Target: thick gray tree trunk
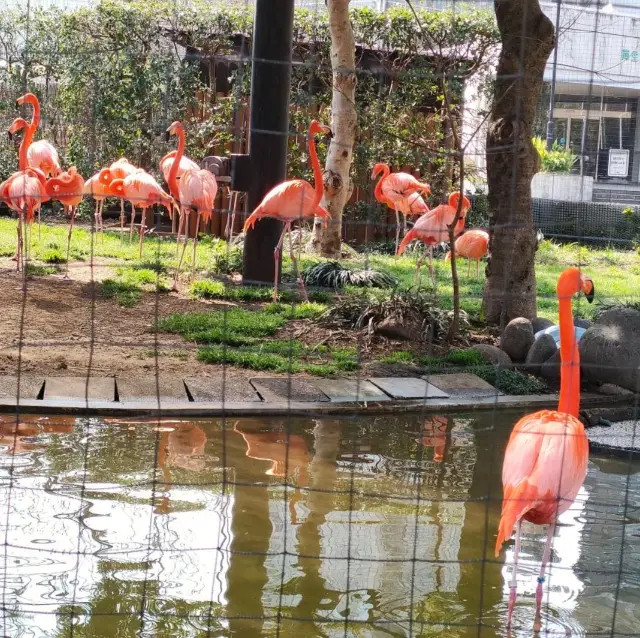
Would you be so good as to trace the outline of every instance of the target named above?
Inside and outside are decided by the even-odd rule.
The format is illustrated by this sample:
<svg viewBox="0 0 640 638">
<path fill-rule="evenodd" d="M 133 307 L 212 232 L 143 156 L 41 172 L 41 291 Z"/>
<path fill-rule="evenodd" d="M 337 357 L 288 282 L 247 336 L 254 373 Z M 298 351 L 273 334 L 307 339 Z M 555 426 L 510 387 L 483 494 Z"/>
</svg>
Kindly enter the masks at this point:
<svg viewBox="0 0 640 638">
<path fill-rule="evenodd" d="M 330 213 L 332 217 L 327 228 L 323 228 L 321 220 L 316 219 L 314 224 L 313 249 L 328 257 L 340 257 L 342 231 L 342 212 L 352 192 L 350 176 L 357 123 L 357 114 L 355 104 L 356 75 L 355 70 L 355 44 L 352 27 L 349 17 L 349 0 L 325 0 L 328 8 L 331 39 L 331 57 L 333 84 L 331 114 L 331 126 L 333 135 L 327 156 L 324 175 L 325 191 L 323 205 Z"/>
<path fill-rule="evenodd" d="M 502 48 L 498 64 L 495 92 L 487 139 L 487 171 L 489 191 L 490 238 L 490 258 L 487 268 L 483 302 L 484 318 L 488 323 L 503 324 L 518 316 L 533 318 L 536 314 L 536 282 L 534 265 L 536 238 L 532 212 L 531 181 L 539 166 L 539 157 L 532 143 L 534 115 L 541 93 L 544 69 L 555 42 L 554 26 L 541 10 L 538 0 L 494 0 L 495 11 L 502 42 Z"/>
</svg>

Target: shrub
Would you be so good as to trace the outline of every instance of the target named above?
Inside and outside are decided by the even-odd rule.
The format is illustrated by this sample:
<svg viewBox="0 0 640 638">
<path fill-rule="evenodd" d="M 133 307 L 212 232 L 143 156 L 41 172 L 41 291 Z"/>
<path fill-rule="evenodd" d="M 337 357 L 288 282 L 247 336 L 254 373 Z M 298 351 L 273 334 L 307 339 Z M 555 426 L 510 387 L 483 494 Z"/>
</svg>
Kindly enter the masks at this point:
<svg viewBox="0 0 640 638">
<path fill-rule="evenodd" d="M 541 162 L 541 167 L 540 172 L 545 173 L 560 173 L 569 174 L 579 157 L 572 152 L 565 149 L 555 141 L 552 148 L 549 152 L 546 147 L 546 141 L 540 137 L 534 137 L 533 142 L 534 146 L 538 152 Z"/>
<path fill-rule="evenodd" d="M 303 281 L 306 285 L 313 286 L 336 288 L 342 288 L 347 285 L 359 287 L 391 287 L 397 283 L 395 278 L 387 273 L 371 269 L 357 270 L 350 269 L 335 261 L 329 261 L 316 264 L 305 270 L 302 274 Z"/>
</svg>

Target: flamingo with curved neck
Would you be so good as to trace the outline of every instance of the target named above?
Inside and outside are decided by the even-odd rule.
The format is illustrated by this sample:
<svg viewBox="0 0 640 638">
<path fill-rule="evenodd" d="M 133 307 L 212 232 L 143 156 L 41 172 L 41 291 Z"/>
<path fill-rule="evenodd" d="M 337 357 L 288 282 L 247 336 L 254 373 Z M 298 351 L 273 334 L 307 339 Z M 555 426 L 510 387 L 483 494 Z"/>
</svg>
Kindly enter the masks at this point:
<svg viewBox="0 0 640 638">
<path fill-rule="evenodd" d="M 261 202 L 247 219 L 244 225 L 245 232 L 253 228 L 258 220 L 267 217 L 277 219 L 285 224 L 278 242 L 274 250 L 275 271 L 274 280 L 274 300 L 277 300 L 278 281 L 281 249 L 285 234 L 291 232 L 291 226 L 294 221 L 317 216 L 327 220 L 331 218 L 330 213 L 320 205 L 324 192 L 324 186 L 321 166 L 318 158 L 314 135 L 319 134 L 332 135 L 331 129 L 315 120 L 311 120 L 308 131 L 308 148 L 313 170 L 315 187 L 305 180 L 297 179 L 285 181 L 272 188 L 265 196 Z M 295 268 L 304 298 L 309 300 L 300 273 L 290 237 L 290 256 Z"/>
<path fill-rule="evenodd" d="M 378 175 L 383 174 L 375 187 L 374 194 L 375 198 L 395 211 L 397 228 L 395 249 L 397 254 L 399 244 L 400 226 L 399 214 L 403 211 L 404 227 L 404 234 L 407 229 L 406 215 L 405 211 L 409 206 L 409 197 L 415 193 L 423 192 L 427 197 L 430 193 L 430 185 L 420 181 L 408 173 L 402 172 L 391 173 L 389 166 L 383 163 L 376 163 L 373 169 L 371 178 L 375 179 Z"/>
<path fill-rule="evenodd" d="M 57 176 L 62 170 L 60 164 L 58 153 L 54 146 L 47 140 L 32 141 L 40 122 L 40 106 L 38 98 L 32 93 L 28 93 L 17 99 L 16 104 L 18 107 L 24 104 L 30 104 L 33 108 L 32 117 L 29 126 L 31 138 L 30 142 L 26 150 L 26 159 L 28 166 L 42 170 L 47 177 L 52 176 Z"/>
<path fill-rule="evenodd" d="M 169 192 L 175 200 L 181 204 L 180 187 L 179 179 L 181 180 L 186 171 L 192 170 L 199 171 L 200 166 L 184 155 L 186 141 L 183 124 L 179 121 L 174 121 L 169 127 L 166 132 L 166 140 L 169 141 L 170 135 L 175 134 L 178 138 L 177 149 L 164 156 L 160 161 L 160 168 L 169 188 Z M 180 204 L 177 208 L 179 219 L 177 231 L 177 249 L 180 240 L 180 236 L 183 230 L 186 218 L 183 214 L 183 209 Z M 169 211 L 170 216 L 173 222 L 173 211 Z M 188 232 L 185 228 L 185 236 Z M 211 172 L 211 177 L 215 178 Z"/>
<path fill-rule="evenodd" d="M 588 302 L 593 301 L 594 287 L 592 279 L 582 275 L 579 269 L 571 267 L 560 275 L 557 286 L 561 340 L 561 386 L 558 410 L 542 410 L 522 417 L 515 425 L 508 443 L 503 464 L 502 479 L 504 496 L 496 546 L 496 556 L 498 556 L 503 542 L 510 537 L 515 525 L 516 537 L 507 622 L 509 628 L 516 599 L 516 580 L 522 520 L 549 526 L 536 592 L 536 617 L 539 618 L 546 567 L 550 557 L 551 545 L 558 516 L 567 510 L 576 498 L 586 476 L 589 445 L 582 422 L 578 418 L 580 395 L 580 376 L 578 347 L 575 338 L 571 298 L 577 293 L 584 292 Z"/>
</svg>

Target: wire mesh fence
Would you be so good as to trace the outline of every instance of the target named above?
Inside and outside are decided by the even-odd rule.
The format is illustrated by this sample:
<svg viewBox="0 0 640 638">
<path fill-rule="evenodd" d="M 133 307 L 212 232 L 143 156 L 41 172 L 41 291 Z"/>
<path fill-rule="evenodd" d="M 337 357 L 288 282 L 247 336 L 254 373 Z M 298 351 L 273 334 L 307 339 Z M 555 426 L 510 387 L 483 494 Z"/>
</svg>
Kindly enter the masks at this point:
<svg viewBox="0 0 640 638">
<path fill-rule="evenodd" d="M 0 127 L 11 134 L 0 146 L 0 271 L 4 296 L 0 350 L 1 636 L 424 636 L 636 636 L 640 591 L 636 518 L 640 491 L 636 432 L 640 366 L 640 194 L 638 2 L 284 1 L 13 1 L 0 18 Z M 540 417 L 527 446 L 508 437 L 521 417 L 560 402 L 554 417 Z M 513 493 L 518 471 L 539 492 Z M 507 522 L 512 502 L 526 504 L 513 518 L 515 542 Z M 284 177 L 299 180 L 260 200 Z M 495 556 L 496 537 L 506 524 L 505 545 Z M 385 190 L 386 171 L 405 181 Z"/>
</svg>

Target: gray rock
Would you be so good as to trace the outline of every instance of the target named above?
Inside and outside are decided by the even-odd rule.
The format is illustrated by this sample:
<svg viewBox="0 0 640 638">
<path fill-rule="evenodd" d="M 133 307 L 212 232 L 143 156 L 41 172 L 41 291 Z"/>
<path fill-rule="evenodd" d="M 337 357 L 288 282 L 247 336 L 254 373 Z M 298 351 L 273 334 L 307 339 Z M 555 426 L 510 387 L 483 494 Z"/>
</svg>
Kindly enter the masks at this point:
<svg viewBox="0 0 640 638">
<path fill-rule="evenodd" d="M 605 383 L 598 388 L 598 393 L 606 395 L 615 396 L 625 396 L 635 394 L 630 390 L 629 390 L 617 385 L 609 383 Z"/>
<path fill-rule="evenodd" d="M 561 366 L 560 350 L 556 350 L 554 354 L 541 365 L 540 370 L 540 375 L 546 379 L 551 380 L 555 380 L 560 379 L 560 364 Z"/>
<path fill-rule="evenodd" d="M 510 357 L 498 347 L 488 344 L 474 344 L 470 349 L 478 352 L 488 363 L 499 366 L 503 368 L 512 368 L 513 365 Z"/>
<path fill-rule="evenodd" d="M 586 330 L 579 343 L 582 371 L 586 379 L 605 384 L 614 384 L 634 392 L 640 392 L 640 311 L 630 308 L 615 308 L 604 312 L 592 326 Z"/>
<path fill-rule="evenodd" d="M 391 339 L 411 341 L 422 341 L 422 330 L 421 322 L 417 320 L 409 320 L 402 322 L 396 317 L 390 316 L 382 320 L 375 328 L 375 332 L 381 335 Z"/>
<path fill-rule="evenodd" d="M 519 362 L 524 361 L 530 348 L 534 341 L 534 334 L 531 321 L 525 318 L 520 317 L 514 319 L 507 324 L 501 336 L 500 343 L 500 348 L 509 356 L 512 361 Z"/>
<path fill-rule="evenodd" d="M 528 352 L 525 361 L 525 366 L 528 373 L 540 375 L 541 366 L 555 354 L 557 350 L 556 342 L 551 335 L 544 334 L 535 340 Z"/>
<path fill-rule="evenodd" d="M 536 317 L 531 321 L 534 333 L 534 334 L 540 331 L 555 325 L 553 321 L 540 317 Z"/>
<path fill-rule="evenodd" d="M 591 327 L 592 323 L 587 319 L 580 318 L 578 317 L 574 317 L 574 326 L 577 327 L 587 329 Z"/>
</svg>

